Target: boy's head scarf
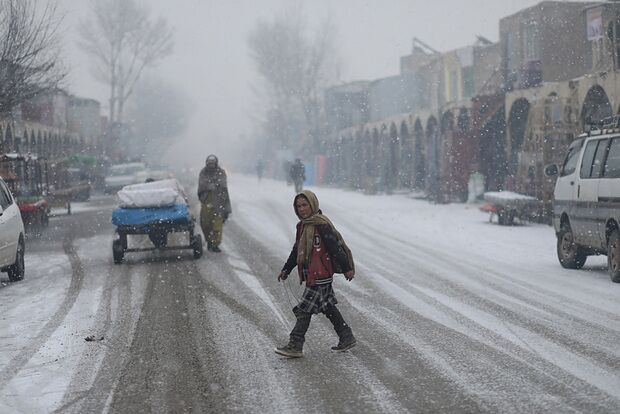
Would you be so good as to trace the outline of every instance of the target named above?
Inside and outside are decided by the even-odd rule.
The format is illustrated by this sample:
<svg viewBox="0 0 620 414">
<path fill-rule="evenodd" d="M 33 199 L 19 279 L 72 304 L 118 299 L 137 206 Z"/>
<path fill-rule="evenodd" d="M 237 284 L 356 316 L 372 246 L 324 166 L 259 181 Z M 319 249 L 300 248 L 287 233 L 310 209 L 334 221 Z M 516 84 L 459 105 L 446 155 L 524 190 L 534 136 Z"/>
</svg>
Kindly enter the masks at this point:
<svg viewBox="0 0 620 414">
<path fill-rule="evenodd" d="M 322 225 L 326 224 L 330 226 L 334 232 L 339 242 L 344 246 L 346 245 L 341 235 L 335 228 L 333 224 L 327 216 L 323 215 L 319 207 L 319 202 L 317 197 L 311 190 L 305 190 L 295 196 L 293 204 L 294 210 L 301 221 L 303 226 L 303 230 L 298 244 L 297 253 L 297 266 L 308 266 L 309 261 L 312 251 L 314 234 L 316 225 Z M 311 207 L 312 213 L 308 218 L 302 218 L 297 211 L 296 203 L 299 197 L 305 198 L 309 203 Z"/>
</svg>

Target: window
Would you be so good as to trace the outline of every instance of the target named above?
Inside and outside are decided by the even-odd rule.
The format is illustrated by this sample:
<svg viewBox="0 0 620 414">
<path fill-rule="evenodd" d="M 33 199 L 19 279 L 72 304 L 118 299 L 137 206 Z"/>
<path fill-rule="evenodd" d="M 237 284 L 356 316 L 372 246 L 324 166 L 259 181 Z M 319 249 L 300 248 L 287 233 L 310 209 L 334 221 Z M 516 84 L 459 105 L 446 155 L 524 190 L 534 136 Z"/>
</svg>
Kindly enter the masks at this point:
<svg viewBox="0 0 620 414">
<path fill-rule="evenodd" d="M 463 95 L 464 98 L 469 98 L 475 95 L 474 83 L 474 67 L 472 66 L 462 68 Z"/>
<path fill-rule="evenodd" d="M 620 178 L 620 138 L 613 138 L 607 157 L 606 161 L 604 166 L 603 177 L 610 178 Z"/>
<path fill-rule="evenodd" d="M 0 205 L 3 209 L 3 210 L 9 207 L 12 203 L 12 199 L 6 187 L 3 183 L 0 183 Z"/>
<path fill-rule="evenodd" d="M 523 36 L 524 42 L 523 41 L 524 55 L 525 61 L 534 61 L 540 59 L 538 47 L 539 37 L 538 28 L 536 23 L 532 22 L 524 28 Z"/>
<path fill-rule="evenodd" d="M 566 158 L 562 167 L 561 176 L 571 175 L 576 169 L 578 160 L 579 153 L 584 141 L 582 138 L 573 142 L 569 148 L 567 153 Z"/>
<path fill-rule="evenodd" d="M 593 163 L 592 164 L 592 168 L 590 176 L 592 178 L 599 178 L 601 173 L 605 156 L 608 150 L 608 146 L 609 140 L 608 139 L 604 140 L 600 140 L 597 148 Z"/>
<path fill-rule="evenodd" d="M 589 178 L 591 173 L 592 165 L 596 151 L 597 146 L 599 142 L 598 140 L 594 141 L 590 141 L 585 147 L 584 152 L 580 169 L 580 178 Z"/>
</svg>

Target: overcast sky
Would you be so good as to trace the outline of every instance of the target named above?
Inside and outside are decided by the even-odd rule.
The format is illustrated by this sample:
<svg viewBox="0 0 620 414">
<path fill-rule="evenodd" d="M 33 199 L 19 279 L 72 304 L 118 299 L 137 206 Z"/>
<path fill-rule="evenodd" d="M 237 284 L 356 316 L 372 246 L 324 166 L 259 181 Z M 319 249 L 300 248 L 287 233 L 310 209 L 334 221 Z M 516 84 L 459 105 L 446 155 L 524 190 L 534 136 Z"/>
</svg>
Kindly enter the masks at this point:
<svg viewBox="0 0 620 414">
<path fill-rule="evenodd" d="M 496 42 L 498 38 L 498 19 L 540 2 L 535 0 L 312 0 L 305 1 L 283 0 L 144 0 L 154 15 L 166 17 L 175 32 L 175 51 L 154 72 L 183 89 L 195 103 L 195 112 L 189 132 L 192 139 L 202 138 L 201 149 L 222 149 L 221 143 L 237 138 L 241 133 L 251 134 L 253 112 L 260 111 L 252 94 L 252 83 L 257 81 L 248 53 L 247 36 L 258 20 L 269 19 L 291 5 L 300 5 L 307 16 L 311 27 L 329 16 L 338 30 L 337 44 L 343 65 L 341 73 L 342 81 L 365 79 L 370 80 L 398 74 L 400 56 L 410 53 L 413 37 L 417 37 L 439 51 L 446 51 L 471 44 L 478 34 Z M 87 1 L 62 0 L 65 13 L 67 53 L 71 72 L 68 87 L 73 94 L 99 99 L 106 112 L 107 90 L 92 78 L 86 56 L 77 47 L 75 26 L 88 12 Z"/>
</svg>

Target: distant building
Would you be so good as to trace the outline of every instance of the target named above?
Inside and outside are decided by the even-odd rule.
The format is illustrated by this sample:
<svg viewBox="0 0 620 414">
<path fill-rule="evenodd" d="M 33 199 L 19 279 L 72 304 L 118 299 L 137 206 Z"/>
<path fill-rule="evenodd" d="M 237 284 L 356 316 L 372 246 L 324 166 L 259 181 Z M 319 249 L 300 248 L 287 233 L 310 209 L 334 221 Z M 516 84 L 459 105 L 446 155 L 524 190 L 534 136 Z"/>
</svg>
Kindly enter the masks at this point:
<svg viewBox="0 0 620 414">
<path fill-rule="evenodd" d="M 376 121 L 393 115 L 412 112 L 419 106 L 420 90 L 418 78 L 414 74 L 406 73 L 405 74 L 379 79 L 370 83 L 368 95 L 370 112 L 369 121 Z"/>
<path fill-rule="evenodd" d="M 328 126 L 329 131 L 336 131 L 367 122 L 370 114 L 369 109 L 369 88 L 370 82 L 366 81 L 356 81 L 328 88 L 325 93 L 325 109 Z"/>
<path fill-rule="evenodd" d="M 55 92 L 47 94 L 43 94 L 27 101 L 21 104 L 21 108 L 22 120 L 28 122 L 34 122 L 38 123 L 61 130 L 67 130 L 67 109 L 69 100 L 69 96 L 64 90 L 56 90 Z"/>
<path fill-rule="evenodd" d="M 538 4 L 501 19 L 499 24 L 503 78 L 507 90 L 528 88 L 546 82 L 564 81 L 578 77 L 590 72 L 592 67 L 592 47 L 587 39 L 586 25 L 583 23 L 587 8 L 600 3 L 544 1 Z"/>
<path fill-rule="evenodd" d="M 67 114 L 67 126 L 68 130 L 77 134 L 81 142 L 89 146 L 95 146 L 101 134 L 101 112 L 100 103 L 94 99 L 82 98 L 75 96 L 71 96 L 68 101 Z"/>
</svg>

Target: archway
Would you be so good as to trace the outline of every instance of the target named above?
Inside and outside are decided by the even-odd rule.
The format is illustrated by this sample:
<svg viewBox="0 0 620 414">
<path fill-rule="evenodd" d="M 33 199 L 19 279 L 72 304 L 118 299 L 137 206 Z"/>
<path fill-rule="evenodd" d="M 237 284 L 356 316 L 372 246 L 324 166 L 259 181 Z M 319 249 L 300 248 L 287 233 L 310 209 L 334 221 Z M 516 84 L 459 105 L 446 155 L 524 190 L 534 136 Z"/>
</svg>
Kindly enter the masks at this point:
<svg viewBox="0 0 620 414">
<path fill-rule="evenodd" d="M 436 200 L 439 194 L 440 153 L 438 122 L 435 117 L 431 116 L 427 122 L 426 131 L 426 144 L 427 152 L 426 150 L 427 162 L 427 172 L 426 187 L 429 194 L 432 198 Z"/>
<path fill-rule="evenodd" d="M 522 150 L 527 124 L 529 114 L 530 104 L 524 97 L 514 102 L 510 110 L 508 125 L 508 129 L 510 136 L 510 153 L 508 157 L 508 174 L 513 177 L 517 172 L 519 154 Z"/>
<path fill-rule="evenodd" d="M 414 186 L 419 189 L 424 189 L 426 181 L 426 159 L 425 152 L 426 150 L 423 127 L 420 119 L 417 119 L 414 125 Z"/>
<path fill-rule="evenodd" d="M 36 149 L 37 155 L 41 157 L 44 156 L 43 151 L 43 146 L 41 134 L 41 133 L 40 129 L 37 133 L 36 144 Z"/>
<path fill-rule="evenodd" d="M 29 150 L 31 153 L 35 153 L 37 152 L 36 143 L 35 133 L 34 130 L 31 130 L 30 137 L 30 141 Z"/>
<path fill-rule="evenodd" d="M 475 158 L 474 149 L 471 138 L 469 109 L 465 108 L 459 108 L 453 133 L 453 141 L 451 159 L 452 164 L 451 169 L 452 173 L 451 178 L 451 196 L 459 201 L 463 202 L 467 200 L 469 176 L 473 170 L 473 166 Z"/>
<path fill-rule="evenodd" d="M 480 172 L 485 176 L 485 191 L 491 191 L 502 190 L 506 173 L 506 161 L 505 138 L 506 125 L 505 116 L 505 109 L 502 107 L 494 113 L 482 127 L 479 132 L 480 136 Z"/>
<path fill-rule="evenodd" d="M 461 108 L 457 119 L 457 131 L 463 133 L 467 132 L 469 130 L 470 126 L 470 122 L 469 111 L 465 108 Z"/>
<path fill-rule="evenodd" d="M 394 189 L 397 185 L 398 174 L 400 170 L 399 166 L 400 152 L 400 142 L 396 125 L 392 122 L 389 128 L 389 132 L 385 168 L 385 174 L 386 178 L 385 182 L 386 188 L 388 192 Z"/>
<path fill-rule="evenodd" d="M 412 188 L 413 184 L 413 145 L 412 138 L 410 135 L 405 121 L 402 121 L 400 128 L 400 134 L 401 150 L 399 174 L 401 185 L 405 188 Z"/>
<path fill-rule="evenodd" d="M 598 124 L 604 118 L 612 116 L 613 114 L 609 99 L 606 93 L 602 87 L 598 85 L 594 85 L 587 93 L 582 106 L 581 116 L 581 120 L 584 130 L 588 130 L 590 125 Z"/>
<path fill-rule="evenodd" d="M 12 131 L 10 126 L 7 126 L 5 133 L 5 150 L 7 153 L 10 152 L 14 150 L 13 145 L 13 136 Z"/>
</svg>

